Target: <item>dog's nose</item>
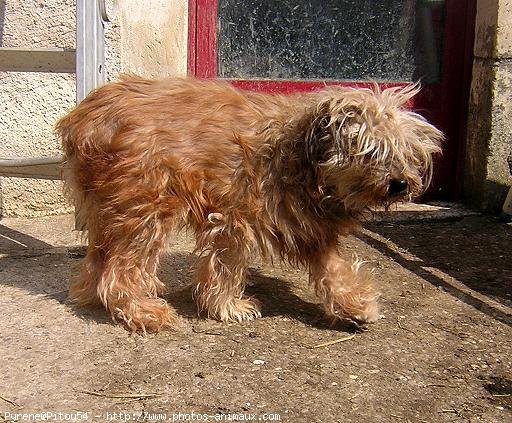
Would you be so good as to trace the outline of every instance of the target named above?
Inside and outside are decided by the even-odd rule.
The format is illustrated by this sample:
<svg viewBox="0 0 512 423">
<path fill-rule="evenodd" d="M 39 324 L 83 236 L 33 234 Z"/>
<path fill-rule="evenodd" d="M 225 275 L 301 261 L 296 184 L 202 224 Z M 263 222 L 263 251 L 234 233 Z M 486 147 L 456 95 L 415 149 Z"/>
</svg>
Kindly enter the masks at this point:
<svg viewBox="0 0 512 423">
<path fill-rule="evenodd" d="M 394 195 L 399 194 L 403 192 L 408 188 L 408 184 L 407 180 L 403 179 L 391 179 L 389 183 L 389 185 L 388 190 L 389 194 Z"/>
</svg>

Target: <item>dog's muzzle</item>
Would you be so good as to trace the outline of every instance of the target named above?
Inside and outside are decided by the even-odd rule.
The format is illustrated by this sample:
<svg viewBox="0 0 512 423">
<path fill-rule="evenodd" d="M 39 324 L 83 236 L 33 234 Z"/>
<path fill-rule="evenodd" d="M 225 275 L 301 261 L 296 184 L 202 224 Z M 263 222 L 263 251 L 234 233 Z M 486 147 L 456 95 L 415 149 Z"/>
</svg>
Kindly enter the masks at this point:
<svg viewBox="0 0 512 423">
<path fill-rule="evenodd" d="M 391 179 L 389 182 L 388 190 L 388 194 L 392 196 L 396 195 L 401 194 L 408 189 L 408 184 L 407 180 L 403 179 Z"/>
</svg>

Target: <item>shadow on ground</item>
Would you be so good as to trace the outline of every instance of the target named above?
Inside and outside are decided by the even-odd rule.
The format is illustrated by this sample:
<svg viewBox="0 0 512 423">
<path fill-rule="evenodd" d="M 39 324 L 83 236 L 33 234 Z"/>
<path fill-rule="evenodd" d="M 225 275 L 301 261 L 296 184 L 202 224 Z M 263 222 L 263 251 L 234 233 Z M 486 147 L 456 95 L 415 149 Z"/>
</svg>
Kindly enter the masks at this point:
<svg viewBox="0 0 512 423">
<path fill-rule="evenodd" d="M 512 259 L 511 255 L 512 229 L 510 225 L 498 222 L 492 218 L 468 217 L 462 220 L 437 222 L 433 224 L 416 223 L 402 224 L 381 223 L 367 225 L 368 231 L 358 235 L 360 239 L 435 286 L 440 287 L 450 294 L 492 317 L 512 326 L 512 316 L 506 308 L 501 306 L 512 307 Z"/>
<path fill-rule="evenodd" d="M 36 250 L 46 250 L 52 247 L 51 245 L 38 239 L 21 232 L 0 224 L 0 254 L 7 254 L 11 255 L 12 253 L 29 252 Z"/>
</svg>

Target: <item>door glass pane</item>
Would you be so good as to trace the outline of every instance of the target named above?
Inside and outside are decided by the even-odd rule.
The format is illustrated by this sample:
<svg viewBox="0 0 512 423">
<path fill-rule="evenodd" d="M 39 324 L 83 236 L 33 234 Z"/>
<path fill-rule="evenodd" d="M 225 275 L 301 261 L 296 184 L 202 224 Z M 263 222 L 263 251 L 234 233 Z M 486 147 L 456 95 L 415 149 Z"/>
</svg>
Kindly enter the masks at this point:
<svg viewBox="0 0 512 423">
<path fill-rule="evenodd" d="M 439 78 L 442 53 L 442 32 L 444 17 L 444 0 L 228 0 L 218 0 L 217 51 L 217 76 L 224 78 L 249 79 L 310 79 L 410 81 L 420 79 L 426 82 L 436 82 Z"/>
</svg>

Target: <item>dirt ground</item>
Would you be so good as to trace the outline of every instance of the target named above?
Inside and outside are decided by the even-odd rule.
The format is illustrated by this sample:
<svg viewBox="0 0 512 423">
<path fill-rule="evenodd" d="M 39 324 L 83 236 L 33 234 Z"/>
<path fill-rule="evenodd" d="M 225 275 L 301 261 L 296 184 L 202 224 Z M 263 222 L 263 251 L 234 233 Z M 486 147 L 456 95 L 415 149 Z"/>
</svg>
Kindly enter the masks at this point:
<svg viewBox="0 0 512 423">
<path fill-rule="evenodd" d="M 102 309 L 85 310 L 74 307 L 66 300 L 68 280 L 84 252 L 72 227 L 72 216 L 36 219 L 2 219 L 0 229 L 0 421 L 71 421 L 228 421 L 341 422 L 512 422 L 512 226 L 484 216 L 453 217 L 446 219 L 372 221 L 361 232 L 342 241 L 341 253 L 368 260 L 382 293 L 380 301 L 383 319 L 364 328 L 344 321 L 330 326 L 307 283 L 307 274 L 301 270 L 257 265 L 252 266 L 248 291 L 263 302 L 263 318 L 243 324 L 225 324 L 197 317 L 189 288 L 192 244 L 184 235 L 179 236 L 162 262 L 161 277 L 169 286 L 168 300 L 183 316 L 178 328 L 143 337 L 113 324 Z M 314 348 L 331 341 L 341 342 Z"/>
</svg>

